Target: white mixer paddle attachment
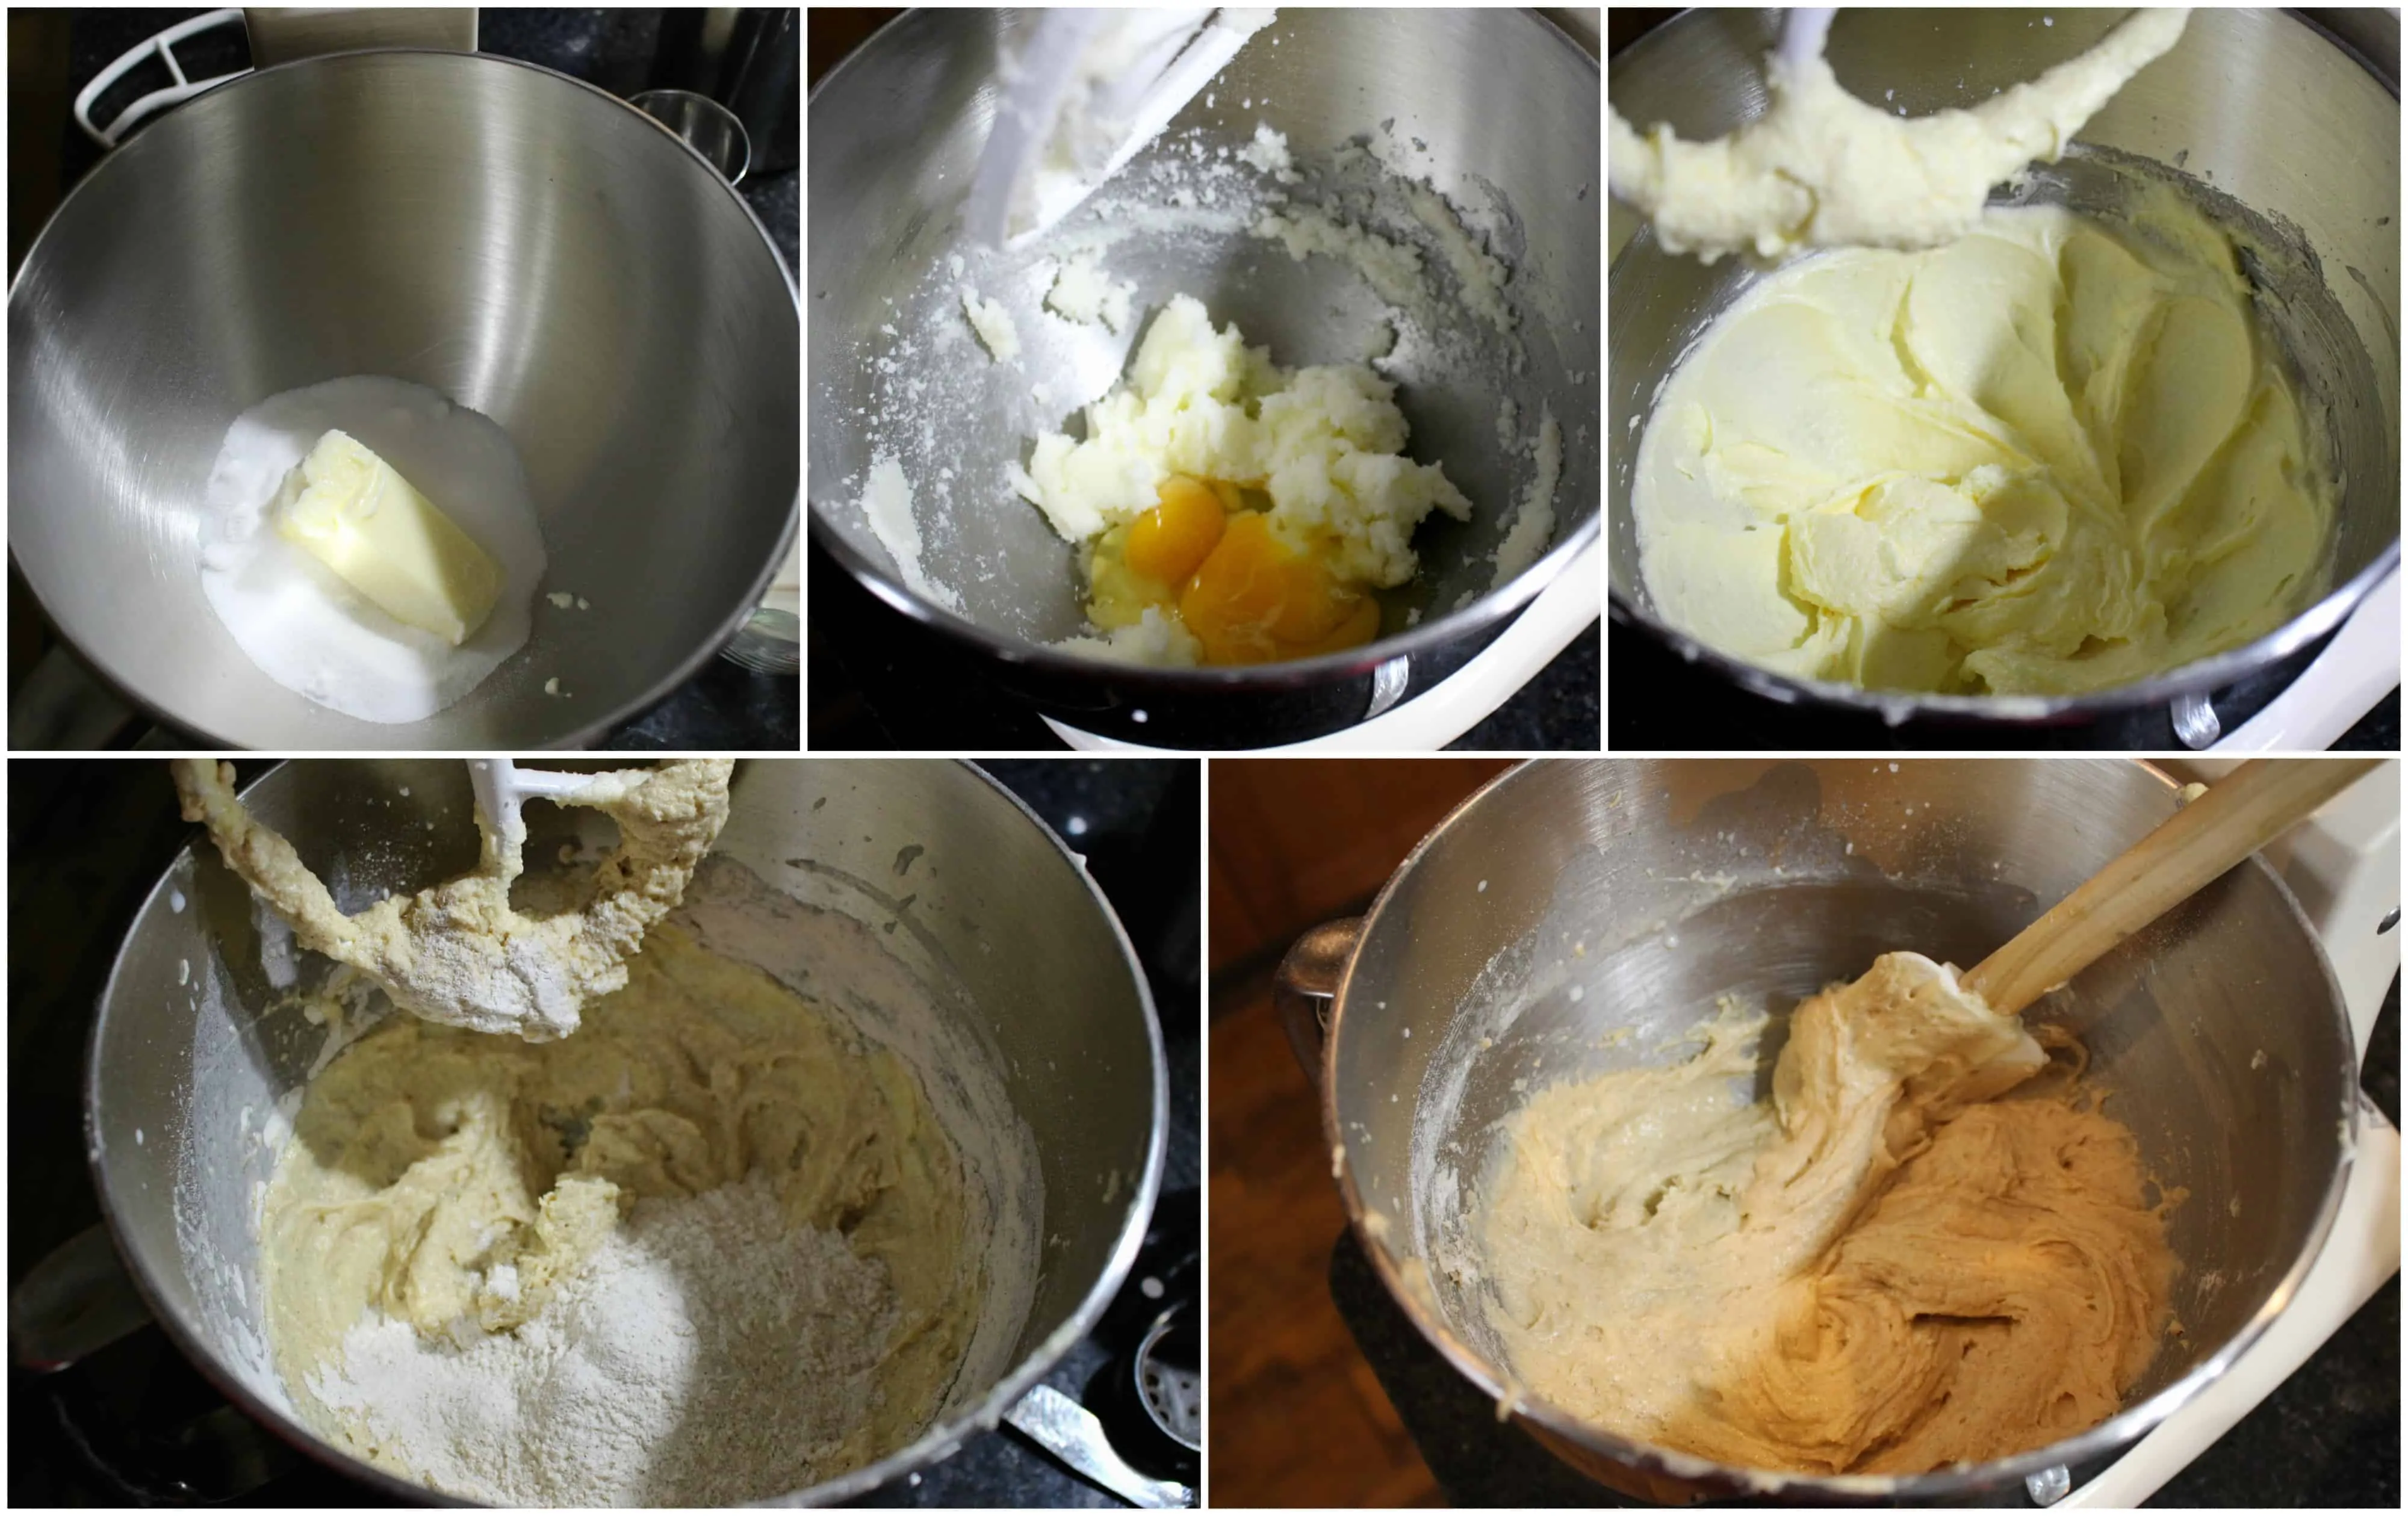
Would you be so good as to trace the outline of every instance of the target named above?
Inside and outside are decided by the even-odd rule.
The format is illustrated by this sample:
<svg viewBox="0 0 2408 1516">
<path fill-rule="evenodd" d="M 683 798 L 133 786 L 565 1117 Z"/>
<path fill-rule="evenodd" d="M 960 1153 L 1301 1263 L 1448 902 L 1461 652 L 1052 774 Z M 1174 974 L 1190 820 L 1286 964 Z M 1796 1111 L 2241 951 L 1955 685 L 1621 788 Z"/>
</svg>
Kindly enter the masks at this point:
<svg viewBox="0 0 2408 1516">
<path fill-rule="evenodd" d="M 557 800 L 589 786 L 595 778 L 592 774 L 520 768 L 512 759 L 498 757 L 467 760 L 476 806 L 486 825 L 481 828 L 489 868 L 498 861 L 491 855 L 496 848 L 507 849 L 513 858 L 524 836 L 523 804 L 530 798 Z"/>
<path fill-rule="evenodd" d="M 1794 66 L 1822 56 L 1828 31 L 1836 13 L 1836 7 L 1793 7 L 1785 12 L 1782 35 L 1777 47 L 1777 53 L 1784 63 Z"/>
<path fill-rule="evenodd" d="M 1269 8 L 1167 7 L 1117 10 L 1059 8 L 1041 11 L 1025 45 L 998 66 L 1004 93 L 965 208 L 966 226 L 976 240 L 995 249 L 1027 240 L 1056 224 L 1156 136 L 1276 14 Z"/>
</svg>

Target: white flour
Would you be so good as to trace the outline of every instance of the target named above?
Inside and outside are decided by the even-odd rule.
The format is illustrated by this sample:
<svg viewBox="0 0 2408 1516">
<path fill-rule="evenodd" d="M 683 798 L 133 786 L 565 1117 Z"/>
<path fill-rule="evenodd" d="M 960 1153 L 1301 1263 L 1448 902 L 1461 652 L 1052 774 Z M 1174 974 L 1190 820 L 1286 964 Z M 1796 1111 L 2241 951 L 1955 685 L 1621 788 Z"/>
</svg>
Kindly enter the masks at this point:
<svg viewBox="0 0 2408 1516">
<path fill-rule="evenodd" d="M 856 1257 L 840 1236 L 802 1227 L 787 1230 L 773 1189 L 759 1177 L 689 1199 L 644 1199 L 538 1318 L 510 1334 L 479 1335 L 465 1348 L 425 1341 L 406 1324 L 380 1317 L 364 1321 L 345 1337 L 341 1358 L 313 1376 L 309 1388 L 330 1410 L 356 1419 L 427 1482 L 450 1494 L 504 1505 L 722 1505 L 759 1499 L 806 1487 L 878 1396 L 875 1371 L 896 1314 L 882 1267 Z"/>
</svg>

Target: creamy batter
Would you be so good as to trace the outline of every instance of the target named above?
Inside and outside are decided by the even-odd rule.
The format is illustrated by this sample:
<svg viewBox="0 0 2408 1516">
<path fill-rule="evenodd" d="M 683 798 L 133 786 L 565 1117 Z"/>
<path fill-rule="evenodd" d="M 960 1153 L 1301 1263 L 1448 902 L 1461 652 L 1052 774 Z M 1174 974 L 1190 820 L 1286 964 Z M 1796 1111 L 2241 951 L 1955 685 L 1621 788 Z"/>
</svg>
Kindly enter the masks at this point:
<svg viewBox="0 0 2408 1516">
<path fill-rule="evenodd" d="M 2335 498 L 2278 350 L 2258 322 L 2230 240 L 2167 190 L 2128 225 L 2112 226 L 2051 207 L 1989 211 L 1972 233 L 1930 252 L 1843 250 L 1799 262 L 1766 279 L 1719 320 L 1673 374 L 1649 419 L 1633 480 L 1632 506 L 1646 589 L 1666 622 L 1726 653 L 1792 675 L 1900 691 L 2004 694 L 2071 694 L 2122 685 L 2255 639 L 2286 622 L 2322 585 Z"/>
<path fill-rule="evenodd" d="M 231 764 L 179 759 L 171 765 L 186 820 L 205 822 L 229 867 L 293 925 L 298 943 L 371 977 L 404 1008 L 436 1022 L 541 1040 L 575 1032 L 582 1005 L 626 983 L 625 960 L 638 950 L 647 930 L 676 907 L 693 872 L 726 821 L 732 760 L 677 760 L 653 769 L 598 774 L 560 803 L 595 808 L 619 824 L 622 839 L 564 909 L 535 917 L 513 908 L 509 891 L 523 870 L 523 823 L 506 831 L 480 813 L 480 860 L 477 871 L 407 897 L 390 896 L 354 916 L 346 916 L 286 839 L 251 816 L 234 794 Z"/>
<path fill-rule="evenodd" d="M 1518 1380 L 1551 1404 L 1627 1436 L 1747 1467 L 1808 1472 L 1915 1472 L 2041 1447 L 2111 1416 L 2156 1353 L 2174 1265 L 2130 1135 L 2086 1096 L 2014 1017 L 1998 1017 L 1930 959 L 1895 952 L 1856 983 L 1825 992 L 1799 1007 L 1766 1103 L 1751 1103 L 1734 1084 L 1754 1073 L 1763 1020 L 1727 1004 L 1694 1059 L 1668 1067 L 1621 1071 L 1541 1092 L 1515 1115 L 1478 1225 L 1496 1299 L 1488 1314 Z"/>
<path fill-rule="evenodd" d="M 1658 241 L 1673 252 L 1697 252 L 1706 263 L 1740 250 L 1770 259 L 1802 246 L 1936 247 L 1974 229 L 1990 188 L 2035 161 L 2055 161 L 2081 125 L 2142 68 L 2174 46 L 2186 25 L 2186 8 L 2138 9 L 2091 50 L 1973 107 L 1904 120 L 1856 99 L 1842 90 L 1819 50 L 1794 60 L 1775 54 L 1767 61 L 1771 103 L 1764 114 L 1727 138 L 1685 143 L 1660 123 L 1643 137 L 1616 113 L 1610 115 L 1609 172 L 1612 193 L 1651 217 Z"/>
<path fill-rule="evenodd" d="M 910 1066 L 755 968 L 717 956 L 666 923 L 652 928 L 622 989 L 596 1001 L 576 1036 L 539 1044 L 394 1016 L 348 1048 L 308 1087 L 266 1197 L 261 1239 L 269 1337 L 278 1368 L 307 1418 L 338 1445 L 410 1479 L 425 1476 L 370 1404 L 326 1405 L 312 1389 L 354 1329 L 387 1321 L 406 1323 L 432 1346 L 468 1345 L 535 1320 L 639 1200 L 702 1195 L 752 1178 L 772 1184 L 787 1225 L 835 1234 L 880 1271 L 893 1309 L 874 1352 L 876 1394 L 844 1411 L 845 1436 L 815 1450 L 762 1497 L 857 1467 L 906 1443 L 924 1427 L 959 1368 L 982 1300 L 983 1272 L 965 1251 L 966 1213 L 960 1162 Z M 652 1497 L 678 1504 L 678 1491 L 652 1485 Z"/>
</svg>

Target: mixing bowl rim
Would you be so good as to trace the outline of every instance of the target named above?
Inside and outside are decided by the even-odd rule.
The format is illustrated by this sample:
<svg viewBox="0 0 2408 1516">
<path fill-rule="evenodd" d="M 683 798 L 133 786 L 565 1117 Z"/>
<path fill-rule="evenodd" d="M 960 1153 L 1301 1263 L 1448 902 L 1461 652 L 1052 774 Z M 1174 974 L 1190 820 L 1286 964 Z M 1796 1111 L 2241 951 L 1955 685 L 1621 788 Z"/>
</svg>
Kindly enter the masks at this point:
<svg viewBox="0 0 2408 1516">
<path fill-rule="evenodd" d="M 36 235 L 8 282 L 7 302 L 12 326 L 20 314 L 19 294 L 48 240 L 80 195 L 118 161 L 135 150 L 169 122 L 197 108 L 218 109 L 212 103 L 263 78 L 344 61 L 396 54 L 507 66 L 564 82 L 619 107 L 669 140 L 716 185 L 744 217 L 785 284 L 796 318 L 796 344 L 800 350 L 802 316 L 798 279 L 751 206 L 698 151 L 662 123 L 598 86 L 544 65 L 494 54 L 418 47 L 350 49 L 297 59 L 236 76 L 179 105 L 106 153 L 67 191 Z M 724 648 L 756 610 L 796 542 L 804 500 L 800 478 L 775 549 L 716 629 L 647 688 L 579 726 L 542 740 L 544 750 L 587 749 L 613 728 L 638 719 L 674 694 Z M 10 556 L 41 613 L 79 664 L 139 713 L 171 731 L 199 737 L 199 745 L 251 750 L 254 745 L 230 735 L 208 730 L 150 699 L 68 633 L 65 622 L 19 551 L 13 526 L 20 495 L 12 481 L 18 454 L 10 448 Z M 401 728 L 434 722 L 473 696 L 473 689 L 463 700 Z M 8 379 L 11 402 L 25 378 L 12 367 Z M 361 749 L 375 750 L 391 744 L 362 740 Z M 502 666 L 518 661 L 527 651 L 523 645 Z"/>
<path fill-rule="evenodd" d="M 2271 666 L 2338 630 L 2372 592 L 2401 567 L 2401 544 L 2397 536 L 2358 572 L 2273 630 L 2255 639 L 2130 683 L 2073 694 L 2030 695 L 1974 695 L 1892 691 L 1790 675 L 1726 652 L 1670 625 L 1620 585 L 1610 585 L 1609 603 L 1613 622 L 1648 632 L 1690 665 L 1704 664 L 1749 692 L 1782 705 L 1840 707 L 1880 716 L 1887 726 L 1924 717 L 2028 726 L 2170 705 L 2178 699 L 2222 687 Z"/>
<path fill-rule="evenodd" d="M 919 1437 L 876 1462 L 798 1491 L 766 1495 L 761 1503 L 821 1505 L 857 1496 L 908 1472 L 953 1455 L 971 1436 L 994 1430 L 1007 1411 L 1100 1321 L 1135 1264 L 1157 1202 L 1166 1158 L 1169 1111 L 1167 1047 L 1151 985 L 1121 919 L 1082 860 L 1036 811 L 993 776 L 968 760 L 949 760 L 1010 806 L 1047 843 L 1101 915 L 1117 946 L 1144 1030 L 1151 1066 L 1151 1109 L 1143 1165 L 1104 1266 L 1064 1321 L 966 1408 L 934 1421 Z M 195 831 L 169 861 L 129 921 L 97 999 L 84 1054 L 82 1106 L 86 1159 L 116 1256 L 149 1311 L 189 1363 L 238 1409 L 312 1459 L 348 1477 L 364 1479 L 395 1501 L 458 1506 L 477 1504 L 427 1485 L 408 1481 L 332 1445 L 287 1410 L 256 1394 L 188 1329 L 151 1281 L 146 1258 L 129 1240 L 98 1126 L 102 1099 L 101 1050 L 135 931 L 164 894 L 177 891 L 176 874 L 208 856 L 205 835 Z M 243 800 L 295 760 L 281 758 L 240 788 Z M 340 756 L 308 762 L 366 763 L 373 759 Z M 435 755 L 403 753 L 403 761 L 441 761 Z M 808 754 L 782 761 L 817 767 Z"/>
<path fill-rule="evenodd" d="M 1176 667 L 1127 663 L 1067 651 L 1060 648 L 992 631 L 953 611 L 919 597 L 854 549 L 816 503 L 811 507 L 811 538 L 876 598 L 921 626 L 1008 664 L 1067 675 L 1107 675 L 1114 679 L 1171 694 L 1205 690 L 1306 688 L 1335 678 L 1364 676 L 1394 659 L 1422 654 L 1479 633 L 1518 613 L 1556 579 L 1600 535 L 1598 516 L 1585 517 L 1568 536 L 1505 585 L 1492 590 L 1465 608 L 1348 651 L 1255 665 Z"/>
<path fill-rule="evenodd" d="M 1909 1475 L 1819 1475 L 1744 1468 L 1637 1441 L 1588 1423 L 1530 1394 L 1463 1339 L 1439 1315 L 1434 1297 L 1426 1310 L 1387 1242 L 1365 1223 L 1372 1209 L 1357 1187 L 1352 1148 L 1345 1142 L 1338 1106 L 1337 1054 L 1359 958 L 1402 884 L 1429 851 L 1493 794 L 1522 780 L 1542 762 L 1594 767 L 1682 762 L 1641 755 L 1591 758 L 1525 761 L 1493 778 L 1453 808 L 1398 865 L 1366 911 L 1329 1006 L 1317 1083 L 1325 1138 L 1346 1156 L 1337 1181 L 1352 1231 L 1384 1288 L 1427 1342 L 1482 1394 L 1551 1435 L 1625 1466 L 1716 1489 L 1845 1503 L 1869 1499 L 1933 1500 L 2001 1488 L 2053 1467 L 2071 1467 L 2117 1450 L 2155 1427 L 2224 1374 L 2258 1338 L 2294 1297 L 2328 1239 L 2355 1163 L 2359 1129 L 2358 1067 L 2344 994 L 2319 936 L 2277 870 L 2258 852 L 2243 863 L 2268 883 L 2314 957 L 2336 1026 L 2341 1060 L 2341 1144 L 2328 1185 L 2296 1257 L 2268 1290 L 2264 1302 L 2224 1343 L 2167 1387 L 2072 1437 L 1987 1463 Z M 2172 793 L 2181 784 L 2146 759 L 2100 756 L 2057 760 L 2024 758 L 2005 761 L 2136 765 Z M 1821 754 L 1765 763 L 1831 761 Z"/>
<path fill-rule="evenodd" d="M 826 519 L 835 507 L 810 503 L 810 536 L 872 595 L 918 624 L 1011 665 L 1031 666 L 1052 674 L 1093 677 L 1100 672 L 1117 680 L 1170 694 L 1240 689 L 1291 690 L 1311 687 L 1334 678 L 1362 677 L 1393 659 L 1421 654 L 1485 630 L 1526 608 L 1602 533 L 1603 502 L 1600 506 L 1507 583 L 1493 587 L 1461 608 L 1347 651 L 1259 665 L 1174 667 L 1123 663 L 1068 652 L 1044 643 L 994 632 L 961 614 L 917 595 L 882 565 L 855 549 L 845 534 Z M 1587 70 L 1602 94 L 1600 62 L 1551 19 L 1533 7 L 1500 7 L 1537 26 Z M 918 14 L 910 8 L 882 22 L 810 87 L 810 105 L 888 33 Z M 1587 453 L 1593 468 L 1599 460 L 1593 441 Z"/>
</svg>

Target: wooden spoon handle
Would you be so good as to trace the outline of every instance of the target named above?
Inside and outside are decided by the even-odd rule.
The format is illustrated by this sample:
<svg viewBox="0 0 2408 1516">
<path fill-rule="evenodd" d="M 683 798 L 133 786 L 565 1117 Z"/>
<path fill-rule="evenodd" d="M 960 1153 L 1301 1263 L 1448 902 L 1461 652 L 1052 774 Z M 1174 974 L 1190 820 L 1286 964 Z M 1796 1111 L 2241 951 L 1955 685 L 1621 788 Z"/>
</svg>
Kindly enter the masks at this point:
<svg viewBox="0 0 2408 1516">
<path fill-rule="evenodd" d="M 2015 1014 L 2085 968 L 2123 940 L 2229 870 L 2375 767 L 2375 759 L 2251 760 L 2223 778 L 1973 968 L 1960 981 L 2000 1014 Z"/>
</svg>

